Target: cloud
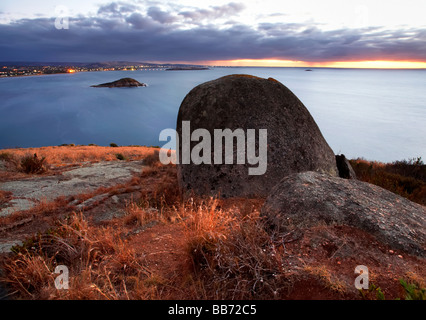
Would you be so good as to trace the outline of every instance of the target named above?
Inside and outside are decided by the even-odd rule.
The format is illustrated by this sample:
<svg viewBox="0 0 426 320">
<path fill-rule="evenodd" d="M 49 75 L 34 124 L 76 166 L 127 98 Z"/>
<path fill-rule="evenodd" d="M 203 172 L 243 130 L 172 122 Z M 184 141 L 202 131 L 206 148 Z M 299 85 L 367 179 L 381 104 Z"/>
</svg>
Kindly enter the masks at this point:
<svg viewBox="0 0 426 320">
<path fill-rule="evenodd" d="M 121 60 L 146 61 L 198 61 L 244 59 L 278 59 L 316 62 L 374 60 L 403 60 L 426 61 L 426 30 L 409 28 L 397 30 L 388 30 L 380 28 L 321 30 L 321 26 L 310 23 L 252 23 L 248 26 L 230 17 L 244 9 L 242 5 L 231 2 L 227 5 L 189 11 L 173 10 L 152 2 L 147 8 L 115 2 L 99 8 L 97 17 L 79 16 L 70 19 L 69 30 L 57 30 L 54 26 L 55 18 L 22 19 L 6 24 L 0 24 L 0 61 L 84 61 Z M 217 24 L 214 19 L 223 19 L 221 23 Z M 181 12 L 191 12 L 185 15 Z"/>
<path fill-rule="evenodd" d="M 101 5 L 98 10 L 98 15 L 105 15 L 122 16 L 122 15 L 127 13 L 131 13 L 139 9 L 139 7 L 138 6 L 122 2 L 113 2 L 106 5 Z"/>
<path fill-rule="evenodd" d="M 245 5 L 241 3 L 235 3 L 233 2 L 228 4 L 220 6 L 215 6 L 208 9 L 199 9 L 191 11 L 184 11 L 179 13 L 180 15 L 193 21 L 197 22 L 208 19 L 210 20 L 214 19 L 225 18 L 235 15 L 245 9 Z"/>
<path fill-rule="evenodd" d="M 156 7 L 150 7 L 147 12 L 148 17 L 149 16 L 156 21 L 157 21 L 163 24 L 168 24 L 173 23 L 179 20 L 179 18 L 167 12 L 161 10 L 160 8 Z"/>
<path fill-rule="evenodd" d="M 142 14 L 138 13 L 133 13 L 124 20 L 131 25 L 133 29 L 142 30 L 146 30 L 151 29 L 154 27 L 155 23 L 151 18 L 147 16 L 143 16 Z"/>
</svg>

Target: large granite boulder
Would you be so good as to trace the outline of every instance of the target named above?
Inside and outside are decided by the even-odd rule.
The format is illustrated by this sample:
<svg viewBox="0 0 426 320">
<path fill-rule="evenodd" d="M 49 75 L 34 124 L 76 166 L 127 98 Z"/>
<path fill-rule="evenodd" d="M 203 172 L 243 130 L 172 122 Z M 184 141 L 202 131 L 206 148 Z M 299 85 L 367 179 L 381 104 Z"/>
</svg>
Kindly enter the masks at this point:
<svg viewBox="0 0 426 320">
<path fill-rule="evenodd" d="M 261 214 L 265 219 L 267 225 L 274 234 L 284 235 L 295 230 L 302 230 L 321 225 L 344 225 L 357 228 L 372 234 L 380 241 L 396 249 L 400 249 L 418 256 L 426 256 L 426 207 L 410 201 L 380 187 L 364 182 L 333 177 L 315 172 L 304 172 L 285 177 L 281 182 L 276 185 L 262 207 Z"/>
<path fill-rule="evenodd" d="M 177 122 L 177 132 L 182 142 L 182 121 L 190 121 L 190 132 L 203 127 L 212 135 L 211 159 L 213 159 L 214 148 L 213 143 L 214 129 L 229 129 L 233 131 L 240 128 L 247 134 L 247 129 L 256 129 L 256 152 L 259 152 L 259 129 L 267 129 L 267 168 L 265 174 L 251 175 L 247 171 L 254 166 L 246 161 L 244 164 L 236 164 L 237 152 L 237 143 L 234 141 L 234 164 L 197 164 L 178 164 L 178 180 L 183 193 L 193 192 L 199 195 L 220 195 L 221 197 L 244 196 L 267 196 L 271 189 L 284 177 L 295 172 L 312 171 L 324 172 L 334 176 L 338 175 L 334 153 L 325 140 L 313 118 L 300 100 L 286 86 L 271 78 L 267 79 L 246 75 L 231 75 L 201 84 L 190 91 L 180 106 Z M 191 149 L 199 143 L 194 140 L 191 144 Z M 179 157 L 182 161 L 182 152 Z"/>
</svg>

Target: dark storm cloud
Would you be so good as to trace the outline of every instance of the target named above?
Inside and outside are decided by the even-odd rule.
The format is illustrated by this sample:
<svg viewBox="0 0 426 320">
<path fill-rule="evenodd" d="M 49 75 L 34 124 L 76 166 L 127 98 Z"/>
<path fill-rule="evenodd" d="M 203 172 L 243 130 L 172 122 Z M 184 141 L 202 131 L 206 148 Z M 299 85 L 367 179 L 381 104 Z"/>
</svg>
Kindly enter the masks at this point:
<svg viewBox="0 0 426 320">
<path fill-rule="evenodd" d="M 317 62 L 334 61 L 383 60 L 426 60 L 426 29 L 385 30 L 381 28 L 347 29 L 323 31 L 317 25 L 290 23 L 262 23 L 246 25 L 235 22 L 234 16 L 243 10 L 244 6 L 234 3 L 202 10 L 185 11 L 179 10 L 168 10 L 153 2 L 147 9 L 116 2 L 99 8 L 97 17 L 78 16 L 69 20 L 69 29 L 57 30 L 54 26 L 55 18 L 22 19 L 9 24 L 0 24 L 0 61 L 90 61 L 113 60 L 154 61 L 253 59 L 263 59 L 268 58 Z M 223 24 L 217 25 L 215 19 L 224 19 L 228 21 Z"/>
<path fill-rule="evenodd" d="M 153 28 L 154 28 L 156 24 L 154 20 L 147 16 L 143 16 L 142 14 L 138 13 L 133 13 L 129 16 L 125 20 L 132 28 L 143 31 L 145 30 L 149 30 L 154 31 Z"/>
</svg>

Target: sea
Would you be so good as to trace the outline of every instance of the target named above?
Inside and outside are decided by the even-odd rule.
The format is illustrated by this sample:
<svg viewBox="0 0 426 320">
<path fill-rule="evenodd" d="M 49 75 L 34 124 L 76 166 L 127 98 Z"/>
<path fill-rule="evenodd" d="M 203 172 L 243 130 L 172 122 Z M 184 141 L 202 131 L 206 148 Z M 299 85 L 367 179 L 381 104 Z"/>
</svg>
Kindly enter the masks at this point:
<svg viewBox="0 0 426 320">
<path fill-rule="evenodd" d="M 119 145 L 136 145 L 161 146 L 166 143 L 159 141 L 159 133 L 166 128 L 175 129 L 178 110 L 183 99 L 192 88 L 204 82 L 231 74 L 249 74 L 265 78 L 272 77 L 285 85 L 300 99 L 310 112 L 335 154 L 344 154 L 349 158 L 360 158 L 385 162 L 422 157 L 426 160 L 426 70 L 341 69 L 323 68 L 311 68 L 311 72 L 303 68 L 225 67 L 216 67 L 209 70 L 186 70 L 176 71 L 154 70 L 85 72 L 78 73 L 6 78 L 0 78 L 0 148 L 36 147 L 66 144 L 85 145 L 89 144 L 108 145 L 113 142 Z M 114 81 L 125 77 L 130 77 L 147 84 L 147 87 L 131 88 L 94 88 L 90 85 Z"/>
</svg>

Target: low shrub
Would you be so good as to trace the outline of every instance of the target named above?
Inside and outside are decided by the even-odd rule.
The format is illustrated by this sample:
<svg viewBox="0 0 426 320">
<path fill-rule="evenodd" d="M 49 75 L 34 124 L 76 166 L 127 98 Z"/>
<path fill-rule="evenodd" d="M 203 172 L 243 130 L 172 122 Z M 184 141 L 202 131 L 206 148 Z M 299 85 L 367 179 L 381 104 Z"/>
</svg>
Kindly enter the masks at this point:
<svg viewBox="0 0 426 320">
<path fill-rule="evenodd" d="M 159 151 L 157 150 L 156 149 L 153 153 L 144 158 L 144 164 L 147 166 L 153 166 L 160 163 L 159 158 Z"/>
<path fill-rule="evenodd" d="M 119 146 L 115 143 L 110 143 L 110 147 L 117 147 Z"/>
<path fill-rule="evenodd" d="M 350 160 L 351 165 L 355 172 L 357 177 L 359 180 L 374 184 L 420 204 L 426 205 L 426 166 L 420 158 L 398 161 L 391 163 L 383 163 L 367 161 L 362 159 Z"/>
<path fill-rule="evenodd" d="M 127 160 L 127 159 L 123 154 L 119 153 L 117 155 L 116 153 L 116 158 L 119 160 Z"/>
<path fill-rule="evenodd" d="M 36 153 L 33 155 L 27 155 L 21 158 L 20 163 L 20 167 L 22 172 L 29 174 L 39 174 L 43 173 L 47 171 L 47 162 L 45 157 L 39 158 Z"/>
<path fill-rule="evenodd" d="M 0 160 L 2 163 L 3 168 L 7 170 L 8 171 L 20 171 L 20 158 L 13 154 L 8 152 L 3 152 L 1 153 L 0 154 Z"/>
<path fill-rule="evenodd" d="M 14 156 L 10 153 L 6 152 L 2 152 L 1 154 L 0 152 L 0 161 L 6 161 L 4 162 L 10 161 L 13 157 Z"/>
</svg>

